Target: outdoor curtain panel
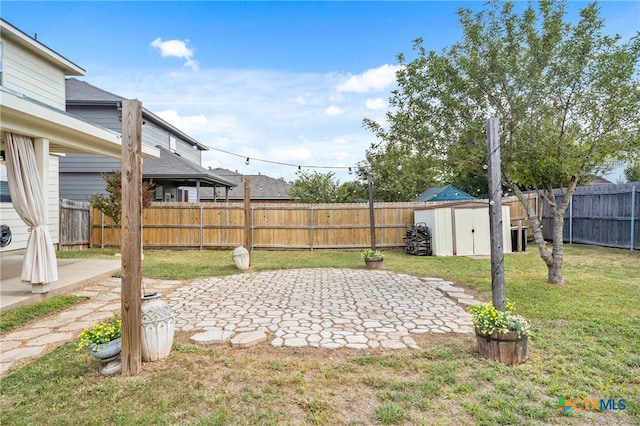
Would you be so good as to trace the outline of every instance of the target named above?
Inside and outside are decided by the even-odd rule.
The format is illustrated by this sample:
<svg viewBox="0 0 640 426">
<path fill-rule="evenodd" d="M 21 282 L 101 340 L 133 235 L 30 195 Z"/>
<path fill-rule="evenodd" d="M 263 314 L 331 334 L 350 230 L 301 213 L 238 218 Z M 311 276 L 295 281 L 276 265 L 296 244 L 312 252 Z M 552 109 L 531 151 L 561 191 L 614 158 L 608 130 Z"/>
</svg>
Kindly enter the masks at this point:
<svg viewBox="0 0 640 426">
<path fill-rule="evenodd" d="M 38 174 L 34 148 L 31 138 L 21 135 L 5 132 L 4 138 L 7 149 L 6 156 L 8 183 L 12 203 L 19 216 L 31 228 L 25 252 L 21 279 L 30 283 L 49 283 L 58 280 L 57 262 L 54 248 L 47 224 L 47 212 L 45 206 L 45 195 Z"/>
</svg>

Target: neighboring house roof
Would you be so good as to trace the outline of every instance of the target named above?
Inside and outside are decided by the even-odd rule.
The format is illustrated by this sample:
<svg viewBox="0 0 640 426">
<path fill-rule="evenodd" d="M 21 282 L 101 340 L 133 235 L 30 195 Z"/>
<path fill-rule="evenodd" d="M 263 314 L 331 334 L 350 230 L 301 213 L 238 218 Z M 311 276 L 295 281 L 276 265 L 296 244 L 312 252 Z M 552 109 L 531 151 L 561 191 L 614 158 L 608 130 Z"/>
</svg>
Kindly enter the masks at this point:
<svg viewBox="0 0 640 426">
<path fill-rule="evenodd" d="M 248 175 L 250 192 L 250 198 L 253 200 L 262 200 L 285 201 L 290 200 L 288 192 L 291 187 L 290 184 L 282 180 L 263 175 Z M 227 199 L 236 201 L 244 199 L 244 192 L 243 175 L 224 168 L 211 169 L 213 173 L 235 183 L 237 187 L 230 191 Z M 204 188 L 202 192 L 201 199 L 213 199 L 212 189 L 208 188 Z M 219 192 L 216 197 L 218 200 L 224 198 L 224 194 Z"/>
<path fill-rule="evenodd" d="M 612 184 L 615 183 L 610 181 L 610 180 L 604 178 L 604 177 L 597 176 L 592 179 L 587 185 L 605 185 Z"/>
<path fill-rule="evenodd" d="M 82 106 L 115 105 L 127 99 L 118 95 L 109 92 L 94 86 L 86 82 L 73 78 L 68 78 L 66 81 L 66 99 L 67 105 Z M 143 107 L 142 110 L 143 120 L 148 120 L 153 122 L 160 126 L 165 128 L 182 139 L 195 146 L 202 151 L 208 150 L 209 148 L 154 114 L 150 111 Z"/>
<path fill-rule="evenodd" d="M 475 200 L 475 198 L 467 193 L 452 185 L 447 185 L 442 187 L 433 187 L 428 189 L 413 200 L 416 201 L 450 201 L 471 200 Z"/>
<path fill-rule="evenodd" d="M 237 185 L 234 182 L 218 175 L 194 163 L 183 158 L 178 154 L 171 151 L 161 146 L 157 146 L 160 152 L 160 157 L 145 159 L 143 165 L 143 178 L 148 179 L 170 181 L 174 182 L 178 185 L 191 186 L 197 181 L 208 186 L 218 186 L 233 187 Z M 200 198 L 203 198 L 201 194 Z"/>
</svg>

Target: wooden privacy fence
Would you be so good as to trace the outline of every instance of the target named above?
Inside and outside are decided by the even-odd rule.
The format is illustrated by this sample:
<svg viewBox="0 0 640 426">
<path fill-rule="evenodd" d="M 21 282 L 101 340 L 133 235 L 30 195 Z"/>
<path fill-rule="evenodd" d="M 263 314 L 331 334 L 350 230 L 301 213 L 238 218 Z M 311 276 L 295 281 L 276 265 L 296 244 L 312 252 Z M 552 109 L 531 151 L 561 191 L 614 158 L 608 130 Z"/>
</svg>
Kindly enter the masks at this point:
<svg viewBox="0 0 640 426">
<path fill-rule="evenodd" d="M 75 250 L 88 248 L 90 244 L 90 230 L 91 222 L 90 218 L 91 212 L 90 204 L 87 202 L 81 202 L 64 199 L 60 199 L 59 230 L 59 250 Z"/>
<path fill-rule="evenodd" d="M 626 184 L 602 185 L 576 188 L 566 212 L 564 220 L 563 241 L 571 243 L 580 243 L 627 249 L 640 249 L 640 221 L 638 217 L 640 213 L 640 182 Z M 543 236 L 547 239 L 552 239 L 553 221 L 552 211 L 548 204 L 544 202 L 542 214 Z M 556 190 L 555 193 L 558 203 L 562 197 L 560 190 Z"/>
<path fill-rule="evenodd" d="M 370 247 L 371 239 L 368 203 L 340 204 L 291 204 L 279 203 L 267 204 L 251 204 L 249 211 L 252 249 L 302 249 L 306 250 L 327 249 L 346 250 Z M 143 244 L 145 248 L 208 249 L 234 248 L 245 243 L 245 209 L 243 203 L 153 203 L 143 213 Z M 376 247 L 381 248 L 403 248 L 405 244 L 406 224 L 413 223 L 414 208 L 426 206 L 424 202 L 410 203 L 374 203 Z M 95 209 L 92 224 L 92 246 L 97 247 L 120 247 L 120 231 L 111 220 Z"/>
</svg>

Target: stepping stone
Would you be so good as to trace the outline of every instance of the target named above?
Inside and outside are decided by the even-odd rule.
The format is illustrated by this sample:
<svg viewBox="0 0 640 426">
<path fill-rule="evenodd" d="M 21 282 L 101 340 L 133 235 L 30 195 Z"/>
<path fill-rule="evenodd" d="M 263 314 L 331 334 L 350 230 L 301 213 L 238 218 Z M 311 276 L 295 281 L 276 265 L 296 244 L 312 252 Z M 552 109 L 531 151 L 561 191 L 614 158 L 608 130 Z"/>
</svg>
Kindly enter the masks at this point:
<svg viewBox="0 0 640 426">
<path fill-rule="evenodd" d="M 459 304 L 467 306 L 471 306 L 476 304 L 478 303 L 475 299 L 463 298 L 458 298 L 458 300 L 457 300 Z"/>
<path fill-rule="evenodd" d="M 230 339 L 235 333 L 234 332 L 218 329 L 214 330 L 211 330 L 195 334 L 191 337 L 191 341 L 198 344 L 219 344 L 224 343 Z"/>
<path fill-rule="evenodd" d="M 250 347 L 267 340 L 266 332 L 262 331 L 253 331 L 236 334 L 231 340 L 231 346 L 241 348 L 246 348 Z"/>
<path fill-rule="evenodd" d="M 307 346 L 307 342 L 304 338 L 300 337 L 295 337 L 293 338 L 289 338 L 284 340 L 284 346 L 289 347 L 305 347 Z"/>
</svg>

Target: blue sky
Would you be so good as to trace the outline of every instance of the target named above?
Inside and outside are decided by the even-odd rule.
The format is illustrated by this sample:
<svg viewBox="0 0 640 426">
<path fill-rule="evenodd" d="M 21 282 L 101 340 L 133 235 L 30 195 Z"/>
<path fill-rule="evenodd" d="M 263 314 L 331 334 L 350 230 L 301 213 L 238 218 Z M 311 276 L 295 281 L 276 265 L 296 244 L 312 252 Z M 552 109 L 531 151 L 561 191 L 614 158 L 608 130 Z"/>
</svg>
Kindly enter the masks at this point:
<svg viewBox="0 0 640 426">
<path fill-rule="evenodd" d="M 248 174 L 260 173 L 293 181 L 298 166 L 336 166 L 344 169 L 310 169 L 322 172 L 333 171 L 340 181 L 354 179 L 345 169 L 364 159 L 365 151 L 376 138 L 361 126 L 365 117 L 383 122 L 389 95 L 395 84 L 396 55 L 402 52 L 411 57 L 411 41 L 422 36 L 426 48 L 438 51 L 460 39 L 461 32 L 455 12 L 462 6 L 480 11 L 484 2 L 415 1 L 411 2 L 310 2 L 122 1 L 96 2 L 90 1 L 42 2 L 2 0 L 0 14 L 4 19 L 86 70 L 86 76 L 80 78 L 91 84 L 122 96 L 141 100 L 144 106 L 206 145 L 240 155 L 234 156 L 212 149 L 203 154 L 203 166 L 222 167 Z M 600 3 L 608 32 L 630 37 L 640 28 L 640 1 L 606 1 Z M 587 3 L 575 1 L 568 4 L 573 15 Z M 258 161 L 259 159 L 292 164 L 285 166 Z M 247 166 L 244 156 L 254 159 Z"/>
</svg>

